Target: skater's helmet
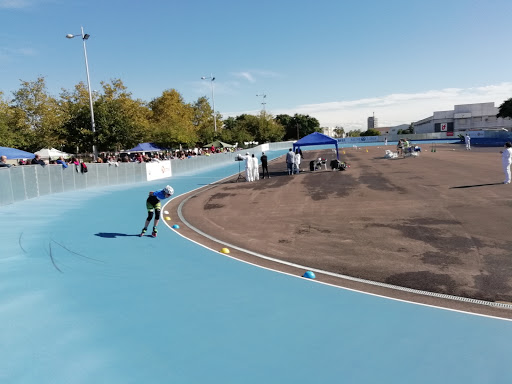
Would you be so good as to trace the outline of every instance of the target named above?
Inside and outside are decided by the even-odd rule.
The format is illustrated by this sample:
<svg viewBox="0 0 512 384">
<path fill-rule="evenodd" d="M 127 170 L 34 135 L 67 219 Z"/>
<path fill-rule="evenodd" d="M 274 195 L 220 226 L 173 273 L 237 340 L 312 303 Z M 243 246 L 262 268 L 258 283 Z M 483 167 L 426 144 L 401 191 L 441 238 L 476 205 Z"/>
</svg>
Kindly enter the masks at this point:
<svg viewBox="0 0 512 384">
<path fill-rule="evenodd" d="M 171 186 L 167 185 L 164 189 L 164 192 L 167 194 L 172 196 L 174 192 L 174 190 Z"/>
</svg>

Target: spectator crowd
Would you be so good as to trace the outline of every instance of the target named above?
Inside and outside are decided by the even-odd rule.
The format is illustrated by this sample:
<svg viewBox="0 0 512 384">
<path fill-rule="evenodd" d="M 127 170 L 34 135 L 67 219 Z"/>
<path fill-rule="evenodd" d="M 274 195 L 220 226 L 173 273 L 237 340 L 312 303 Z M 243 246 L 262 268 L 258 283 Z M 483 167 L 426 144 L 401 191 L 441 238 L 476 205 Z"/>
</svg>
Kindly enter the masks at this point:
<svg viewBox="0 0 512 384">
<path fill-rule="evenodd" d="M 135 162 L 138 163 L 157 162 L 175 159 L 183 160 L 192 158 L 198 156 L 209 156 L 218 154 L 235 152 L 240 149 L 230 148 L 217 148 L 212 146 L 211 148 L 201 148 L 197 147 L 185 150 L 181 149 L 158 152 L 136 152 L 132 153 L 122 152 L 106 152 L 100 153 L 95 163 L 106 163 L 110 165 L 118 166 L 121 163 Z M 13 165 L 39 165 L 43 166 L 50 165 L 60 165 L 65 169 L 71 164 L 78 166 L 86 161 L 78 157 L 72 157 L 65 160 L 62 156 L 57 159 L 53 159 L 43 160 L 38 154 L 32 159 L 19 159 L 16 164 L 10 163 L 9 165 L 6 158 L 0 161 L 0 167 L 9 167 Z"/>
</svg>

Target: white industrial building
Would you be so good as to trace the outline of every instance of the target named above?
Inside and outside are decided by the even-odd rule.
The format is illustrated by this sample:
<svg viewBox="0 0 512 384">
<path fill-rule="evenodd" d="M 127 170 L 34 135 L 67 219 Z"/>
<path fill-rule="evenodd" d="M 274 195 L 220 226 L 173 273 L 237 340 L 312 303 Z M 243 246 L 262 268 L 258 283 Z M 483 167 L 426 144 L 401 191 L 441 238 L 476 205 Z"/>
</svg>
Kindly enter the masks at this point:
<svg viewBox="0 0 512 384">
<path fill-rule="evenodd" d="M 512 119 L 495 118 L 499 112 L 499 108 L 494 106 L 494 102 L 485 103 L 455 105 L 454 110 L 444 111 L 437 111 L 433 113 L 433 116 L 414 122 L 414 131 L 416 134 L 437 132 L 451 132 L 475 130 L 503 130 L 512 131 Z"/>
</svg>

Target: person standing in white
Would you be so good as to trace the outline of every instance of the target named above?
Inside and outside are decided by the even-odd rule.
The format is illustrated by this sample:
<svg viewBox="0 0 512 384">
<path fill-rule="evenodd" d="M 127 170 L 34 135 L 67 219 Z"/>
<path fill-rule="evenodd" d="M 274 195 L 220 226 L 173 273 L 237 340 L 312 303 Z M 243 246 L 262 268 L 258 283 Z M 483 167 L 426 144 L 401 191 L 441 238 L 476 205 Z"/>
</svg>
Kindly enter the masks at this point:
<svg viewBox="0 0 512 384">
<path fill-rule="evenodd" d="M 512 143 L 510 142 L 506 142 L 505 145 L 505 149 L 499 152 L 502 154 L 502 163 L 503 169 L 505 173 L 505 179 L 504 184 L 510 184 L 511 180 L 511 169 L 510 169 L 512 162 Z"/>
<path fill-rule="evenodd" d="M 254 181 L 259 180 L 259 165 L 258 160 L 253 153 L 251 158 L 252 164 L 252 181 Z"/>
<path fill-rule="evenodd" d="M 245 165 L 246 177 L 246 179 L 248 182 L 253 181 L 252 176 L 252 163 L 251 156 L 248 151 L 244 157 L 243 155 Z"/>
<path fill-rule="evenodd" d="M 466 134 L 465 139 L 466 150 L 471 150 L 471 146 L 470 143 L 471 139 L 469 135 L 470 134 Z"/>
<path fill-rule="evenodd" d="M 299 174 L 300 172 L 301 154 L 300 156 L 299 149 L 296 149 L 296 151 L 294 157 L 294 168 L 295 174 Z"/>
</svg>

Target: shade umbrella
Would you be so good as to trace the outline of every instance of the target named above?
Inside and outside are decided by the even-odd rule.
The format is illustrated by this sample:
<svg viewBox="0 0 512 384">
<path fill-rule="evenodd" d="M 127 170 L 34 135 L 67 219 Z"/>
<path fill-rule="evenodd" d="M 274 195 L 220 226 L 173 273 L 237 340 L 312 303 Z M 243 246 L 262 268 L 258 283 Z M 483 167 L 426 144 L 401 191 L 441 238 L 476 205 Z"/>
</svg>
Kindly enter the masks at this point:
<svg viewBox="0 0 512 384">
<path fill-rule="evenodd" d="M 229 144 L 218 140 L 215 141 L 204 146 L 201 148 L 211 148 L 212 146 L 216 148 L 233 148 L 237 146 Z"/>
<path fill-rule="evenodd" d="M 152 143 L 140 143 L 135 147 L 125 151 L 126 152 L 159 152 L 164 150 L 160 147 Z"/>
<path fill-rule="evenodd" d="M 66 157 L 70 157 L 71 155 L 65 152 L 63 152 L 54 148 L 44 148 L 40 150 L 33 154 L 38 155 L 42 158 L 46 158 L 50 159 L 54 158 L 58 158 L 61 156 Z"/>
<path fill-rule="evenodd" d="M 17 149 L 13 148 L 5 147 L 0 147 L 0 156 L 6 156 L 8 160 L 9 159 L 31 159 L 35 157 L 35 155 L 31 153 Z"/>
</svg>

